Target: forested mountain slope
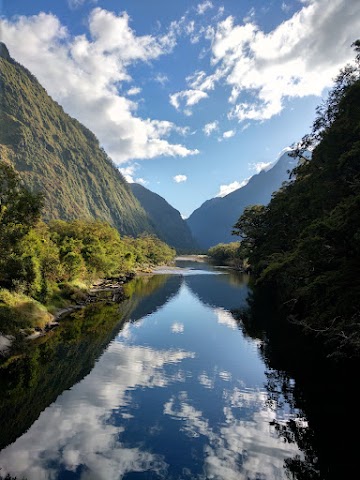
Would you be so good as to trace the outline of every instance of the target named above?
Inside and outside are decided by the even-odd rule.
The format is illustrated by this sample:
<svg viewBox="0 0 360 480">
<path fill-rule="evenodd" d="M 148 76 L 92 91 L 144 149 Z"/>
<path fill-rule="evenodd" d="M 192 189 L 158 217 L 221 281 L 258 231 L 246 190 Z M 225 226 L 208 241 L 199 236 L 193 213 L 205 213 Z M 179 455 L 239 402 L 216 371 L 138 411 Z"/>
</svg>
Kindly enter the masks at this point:
<svg viewBox="0 0 360 480">
<path fill-rule="evenodd" d="M 262 171 L 258 174 L 253 176 L 245 186 L 236 190 L 222 198 L 218 197 L 211 199 L 207 201 L 191 214 L 187 221 L 193 236 L 202 248 L 206 249 L 219 243 L 226 243 L 234 241 L 234 237 L 231 234 L 233 226 L 243 211 L 245 207 L 255 204 L 267 204 L 270 200 L 273 193 L 280 188 L 281 184 L 289 178 L 288 170 L 292 170 L 297 162 L 294 158 L 290 157 L 288 153 L 284 153 L 272 168 L 267 171 Z"/>
<path fill-rule="evenodd" d="M 355 45 L 357 53 L 355 66 L 347 66 L 342 70 L 328 99 L 318 110 L 312 133 L 304 138 L 299 153 L 310 145 L 314 147 L 311 161 L 306 161 L 295 170 L 296 179 L 277 193 L 267 207 L 259 206 L 247 209 L 237 223 L 236 229 L 243 239 L 242 246 L 244 253 L 249 257 L 260 286 L 268 286 L 292 322 L 301 326 L 309 334 L 321 339 L 328 355 L 345 357 L 360 356 L 360 126 L 360 40 Z"/>
<path fill-rule="evenodd" d="M 189 228 L 187 224 L 182 218 L 178 210 L 174 208 L 161 196 L 147 189 L 141 185 L 134 183 L 129 185 L 136 198 L 137 198 L 149 217 L 150 222 L 153 227 L 155 232 L 158 237 L 169 245 L 173 247 L 179 252 L 194 252 L 199 248 L 192 236 Z"/>
<path fill-rule="evenodd" d="M 133 194 L 127 183 L 101 147 L 95 135 L 76 120 L 67 115 L 59 105 L 53 100 L 30 72 L 11 58 L 5 44 L 0 44 L 0 159 L 11 163 L 20 174 L 26 186 L 33 191 L 43 191 L 45 196 L 44 220 L 57 219 L 71 220 L 76 218 L 105 220 L 114 226 L 123 234 L 135 235 L 145 231 L 153 232 L 146 214 Z"/>
</svg>

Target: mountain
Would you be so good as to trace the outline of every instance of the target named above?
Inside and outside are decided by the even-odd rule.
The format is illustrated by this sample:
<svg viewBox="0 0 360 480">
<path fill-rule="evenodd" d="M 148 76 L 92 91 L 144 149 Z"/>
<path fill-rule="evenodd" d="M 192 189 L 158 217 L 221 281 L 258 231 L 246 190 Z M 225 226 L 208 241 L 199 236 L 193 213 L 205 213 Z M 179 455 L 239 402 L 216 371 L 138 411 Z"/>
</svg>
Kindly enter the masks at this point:
<svg viewBox="0 0 360 480">
<path fill-rule="evenodd" d="M 269 203 L 272 193 L 279 189 L 282 183 L 289 178 L 288 171 L 293 169 L 298 161 L 292 157 L 288 153 L 284 153 L 272 168 L 266 171 L 262 171 L 258 174 L 251 177 L 249 181 L 245 186 L 234 191 L 224 197 L 219 197 L 213 198 L 205 202 L 196 210 L 191 215 L 187 220 L 189 226 L 193 236 L 198 243 L 202 248 L 206 249 L 219 243 L 228 243 L 235 240 L 235 237 L 231 235 L 233 225 L 235 224 L 245 207 L 255 204 L 265 204 Z"/>
<path fill-rule="evenodd" d="M 105 220 L 114 226 L 123 234 L 136 235 L 145 231 L 153 232 L 145 212 L 133 194 L 128 184 L 102 148 L 94 134 L 75 119 L 66 114 L 61 107 L 51 98 L 33 75 L 25 68 L 11 58 L 5 44 L 0 45 L 0 159 L 11 163 L 19 173 L 25 184 L 31 191 L 42 191 L 45 195 L 44 220 L 61 219 L 68 220 L 76 218 Z"/>
<path fill-rule="evenodd" d="M 148 215 L 151 224 L 157 236 L 169 245 L 173 247 L 179 252 L 191 252 L 195 251 L 199 248 L 194 239 L 187 224 L 182 218 L 178 210 L 173 207 L 162 197 L 139 184 L 133 183 L 130 187 L 134 195 L 138 200 Z"/>
</svg>

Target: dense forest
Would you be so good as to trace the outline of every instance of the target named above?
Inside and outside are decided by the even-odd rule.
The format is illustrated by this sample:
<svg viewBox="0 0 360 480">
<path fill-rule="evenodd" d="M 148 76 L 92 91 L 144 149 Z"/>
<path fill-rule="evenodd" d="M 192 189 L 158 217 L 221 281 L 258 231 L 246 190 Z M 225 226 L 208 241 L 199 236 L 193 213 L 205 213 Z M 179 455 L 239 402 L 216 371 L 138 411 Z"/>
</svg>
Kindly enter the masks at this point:
<svg viewBox="0 0 360 480">
<path fill-rule="evenodd" d="M 359 308 L 360 288 L 358 279 L 360 274 L 360 96 L 360 40 L 354 43 L 356 59 L 353 65 L 346 66 L 337 77 L 335 85 L 328 98 L 318 109 L 311 134 L 305 136 L 297 146 L 294 154 L 301 158 L 300 165 L 295 168 L 290 179 L 273 197 L 268 206 L 249 206 L 234 227 L 234 233 L 241 237 L 241 255 L 248 257 L 256 278 L 257 288 L 268 288 L 276 298 L 288 320 L 321 341 L 327 355 L 337 359 L 358 356 L 360 351 Z M 308 159 L 303 153 L 308 150 L 312 151 L 312 158 Z"/>
<path fill-rule="evenodd" d="M 118 277 L 140 268 L 145 269 L 155 265 L 170 262 L 173 258 L 176 252 L 152 235 L 142 235 L 135 239 L 131 237 L 121 237 L 118 231 L 105 222 L 76 220 L 71 221 L 55 220 L 46 224 L 40 219 L 43 206 L 43 195 L 32 193 L 23 186 L 18 175 L 9 164 L 0 161 L 0 313 L 1 331 L 5 334 L 12 333 L 20 328 L 43 326 L 49 321 L 50 316 L 48 312 L 64 305 L 64 300 L 75 302 L 83 298 L 86 290 L 95 279 L 106 277 Z M 41 306 L 46 305 L 47 309 Z"/>
</svg>

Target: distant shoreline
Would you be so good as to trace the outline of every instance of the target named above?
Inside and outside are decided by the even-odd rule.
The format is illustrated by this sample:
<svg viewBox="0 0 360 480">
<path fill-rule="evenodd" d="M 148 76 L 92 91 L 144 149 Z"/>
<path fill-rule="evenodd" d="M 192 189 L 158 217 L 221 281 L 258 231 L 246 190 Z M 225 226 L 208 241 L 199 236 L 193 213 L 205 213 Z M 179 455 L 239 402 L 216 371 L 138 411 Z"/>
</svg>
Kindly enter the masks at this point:
<svg viewBox="0 0 360 480">
<path fill-rule="evenodd" d="M 188 261 L 205 262 L 209 259 L 208 255 L 178 255 L 180 256 L 176 256 L 174 260 L 177 261 Z"/>
</svg>

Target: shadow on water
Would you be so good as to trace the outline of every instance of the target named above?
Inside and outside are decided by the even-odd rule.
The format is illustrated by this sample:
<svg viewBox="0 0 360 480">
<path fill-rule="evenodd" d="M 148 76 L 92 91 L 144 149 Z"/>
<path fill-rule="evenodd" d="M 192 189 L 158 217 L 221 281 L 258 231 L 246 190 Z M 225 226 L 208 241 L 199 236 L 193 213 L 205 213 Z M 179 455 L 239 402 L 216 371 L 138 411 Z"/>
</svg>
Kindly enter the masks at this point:
<svg viewBox="0 0 360 480">
<path fill-rule="evenodd" d="M 154 312 L 160 308 L 172 298 L 176 295 L 179 290 L 182 283 L 182 277 L 175 275 L 155 275 L 153 276 L 149 276 L 137 277 L 131 282 L 125 286 L 125 293 L 131 300 L 134 305 L 131 311 L 128 315 L 128 318 L 132 323 Z M 126 302 L 124 302 L 124 306 L 126 309 Z"/>
<path fill-rule="evenodd" d="M 266 388 L 270 402 L 286 401 L 293 409 L 299 410 L 298 419 L 291 419 L 284 423 L 273 423 L 280 436 L 288 443 L 296 443 L 303 454 L 285 460 L 285 466 L 290 477 L 299 480 L 324 480 L 357 478 L 358 464 L 358 442 L 353 440 L 353 434 L 358 431 L 359 424 L 358 415 L 354 401 L 357 396 L 358 387 L 356 379 L 358 372 L 346 365 L 333 363 L 321 356 L 321 345 L 315 343 L 301 332 L 296 327 L 285 322 L 271 301 L 271 292 L 262 292 L 254 290 L 249 299 L 249 307 L 247 311 L 233 311 L 245 336 L 261 340 L 260 352 L 268 369 Z"/>
<path fill-rule="evenodd" d="M 246 299 L 248 295 L 248 291 L 247 286 L 248 276 L 235 272 L 226 272 L 218 275 L 195 275 L 185 277 L 185 283 L 202 303 L 213 307 L 222 308 L 229 310 L 236 308 L 240 305 L 246 303 Z"/>
<path fill-rule="evenodd" d="M 0 450 L 13 442 L 31 426 L 45 408 L 55 401 L 60 394 L 82 380 L 91 370 L 108 345 L 119 332 L 127 320 L 136 321 L 144 315 L 154 312 L 176 294 L 181 284 L 181 277 L 154 276 L 136 279 L 125 287 L 128 298 L 120 304 L 106 305 L 99 303 L 75 312 L 61 322 L 60 326 L 28 346 L 18 355 L 13 357 L 0 366 Z"/>
</svg>

